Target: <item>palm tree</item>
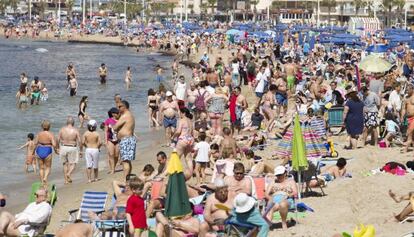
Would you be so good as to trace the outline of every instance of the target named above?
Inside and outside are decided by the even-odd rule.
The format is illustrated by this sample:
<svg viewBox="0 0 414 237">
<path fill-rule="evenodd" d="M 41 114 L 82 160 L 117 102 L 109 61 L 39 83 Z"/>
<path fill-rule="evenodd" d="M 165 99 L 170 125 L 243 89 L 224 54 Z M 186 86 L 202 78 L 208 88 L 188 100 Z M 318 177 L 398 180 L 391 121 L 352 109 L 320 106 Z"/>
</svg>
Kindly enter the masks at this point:
<svg viewBox="0 0 414 237">
<path fill-rule="evenodd" d="M 277 12 L 276 24 L 277 23 L 279 22 L 280 14 L 281 3 L 279 1 L 275 0 L 273 2 L 272 0 L 271 8 L 272 12 L 273 10 Z"/>
<path fill-rule="evenodd" d="M 396 18 L 401 22 L 403 22 L 405 11 L 405 7 L 404 9 L 406 2 L 405 0 L 394 0 L 393 4 L 396 6 Z"/>
<path fill-rule="evenodd" d="M 355 10 L 355 16 L 357 16 L 360 9 L 365 7 L 367 5 L 366 1 L 362 0 L 352 0 L 354 1 L 350 3 L 354 6 Z"/>
<path fill-rule="evenodd" d="M 74 0 L 66 0 L 65 5 L 68 11 L 69 20 L 70 19 L 72 19 L 72 15 L 74 3 Z"/>
<path fill-rule="evenodd" d="M 336 0 L 323 0 L 321 4 L 323 6 L 328 8 L 328 16 L 329 20 L 328 18 L 329 25 L 331 25 L 331 12 L 332 8 L 336 7 L 337 3 L 336 4 Z"/>
<path fill-rule="evenodd" d="M 257 6 L 259 2 L 258 0 L 251 0 L 250 2 L 252 6 L 253 4 L 253 19 L 254 23 L 256 21 L 257 11 Z"/>
<path fill-rule="evenodd" d="M 209 0 L 207 1 L 208 3 L 209 8 L 210 6 L 211 11 L 211 15 L 214 15 L 216 3 L 217 3 L 217 0 Z"/>
</svg>

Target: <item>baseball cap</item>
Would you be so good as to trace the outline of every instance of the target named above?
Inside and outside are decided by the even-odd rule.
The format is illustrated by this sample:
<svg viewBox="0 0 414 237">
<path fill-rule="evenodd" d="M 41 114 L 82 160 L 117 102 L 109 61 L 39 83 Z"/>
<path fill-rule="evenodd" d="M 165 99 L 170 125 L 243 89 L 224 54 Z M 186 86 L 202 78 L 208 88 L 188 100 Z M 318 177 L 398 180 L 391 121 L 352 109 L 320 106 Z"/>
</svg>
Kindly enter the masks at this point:
<svg viewBox="0 0 414 237">
<path fill-rule="evenodd" d="M 283 166 L 277 166 L 274 170 L 274 174 L 277 175 L 281 175 L 285 173 L 286 172 L 286 168 Z"/>
<path fill-rule="evenodd" d="M 174 95 L 173 94 L 171 91 L 167 91 L 166 94 L 167 97 Z"/>
<path fill-rule="evenodd" d="M 97 122 L 94 120 L 90 120 L 88 123 L 89 126 L 96 127 L 97 126 Z"/>
</svg>

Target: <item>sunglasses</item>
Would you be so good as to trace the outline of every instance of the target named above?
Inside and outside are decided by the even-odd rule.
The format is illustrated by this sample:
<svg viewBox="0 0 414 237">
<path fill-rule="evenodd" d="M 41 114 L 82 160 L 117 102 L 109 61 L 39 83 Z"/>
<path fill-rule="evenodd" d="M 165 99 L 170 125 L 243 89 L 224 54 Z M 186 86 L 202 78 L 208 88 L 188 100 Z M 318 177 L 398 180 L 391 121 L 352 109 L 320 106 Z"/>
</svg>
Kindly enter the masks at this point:
<svg viewBox="0 0 414 237">
<path fill-rule="evenodd" d="M 234 175 L 244 175 L 244 172 L 235 172 Z"/>
</svg>

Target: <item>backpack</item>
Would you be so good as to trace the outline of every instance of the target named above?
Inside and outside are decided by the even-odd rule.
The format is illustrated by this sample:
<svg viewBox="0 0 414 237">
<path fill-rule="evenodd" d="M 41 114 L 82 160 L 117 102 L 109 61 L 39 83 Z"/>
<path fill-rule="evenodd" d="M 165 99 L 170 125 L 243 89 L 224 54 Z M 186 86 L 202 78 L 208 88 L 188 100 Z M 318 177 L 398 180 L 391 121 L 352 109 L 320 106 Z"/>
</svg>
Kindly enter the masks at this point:
<svg viewBox="0 0 414 237">
<path fill-rule="evenodd" d="M 195 101 L 194 104 L 197 111 L 204 111 L 206 110 L 205 99 L 205 95 L 207 91 L 204 91 L 203 94 L 200 94 L 200 92 L 198 89 L 198 96 Z"/>
</svg>

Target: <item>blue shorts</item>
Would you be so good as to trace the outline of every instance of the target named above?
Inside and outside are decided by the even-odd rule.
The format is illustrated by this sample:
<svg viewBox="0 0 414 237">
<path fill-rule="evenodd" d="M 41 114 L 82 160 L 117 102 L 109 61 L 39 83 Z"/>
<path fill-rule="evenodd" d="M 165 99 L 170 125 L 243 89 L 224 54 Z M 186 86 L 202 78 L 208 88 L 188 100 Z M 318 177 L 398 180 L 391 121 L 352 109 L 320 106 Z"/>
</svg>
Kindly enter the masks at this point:
<svg viewBox="0 0 414 237">
<path fill-rule="evenodd" d="M 263 98 L 261 97 L 265 94 L 262 92 L 255 92 L 255 93 L 258 98 Z"/>
<path fill-rule="evenodd" d="M 165 128 L 172 127 L 176 128 L 177 123 L 177 119 L 176 117 L 170 118 L 164 117 L 163 122 L 163 124 Z"/>
<path fill-rule="evenodd" d="M 288 202 L 289 206 L 288 208 L 290 209 L 294 209 L 295 207 L 294 200 L 291 198 L 287 198 L 286 195 L 281 194 L 277 194 L 273 196 L 273 201 L 275 204 L 279 204 L 283 201 L 286 200 Z"/>
<path fill-rule="evenodd" d="M 277 92 L 275 97 L 276 97 L 277 102 L 279 105 L 286 106 L 288 102 L 287 97 L 285 94 L 279 93 Z"/>
<path fill-rule="evenodd" d="M 125 137 L 121 139 L 119 143 L 120 157 L 121 161 L 130 161 L 135 160 L 136 146 L 137 141 L 136 140 L 135 136 L 131 136 L 129 137 Z"/>
</svg>

